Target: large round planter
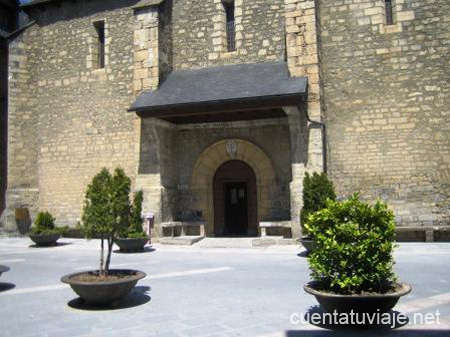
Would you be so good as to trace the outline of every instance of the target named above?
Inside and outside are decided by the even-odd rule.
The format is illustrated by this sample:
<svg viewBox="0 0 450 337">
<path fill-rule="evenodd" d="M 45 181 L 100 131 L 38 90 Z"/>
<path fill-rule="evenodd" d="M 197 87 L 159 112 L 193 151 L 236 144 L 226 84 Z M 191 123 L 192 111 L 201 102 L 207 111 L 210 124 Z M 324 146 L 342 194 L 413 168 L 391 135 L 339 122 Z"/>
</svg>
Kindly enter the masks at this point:
<svg viewBox="0 0 450 337">
<path fill-rule="evenodd" d="M 121 252 L 136 252 L 143 251 L 145 246 L 148 242 L 148 238 L 117 238 L 116 237 L 115 242 L 119 247 Z"/>
<path fill-rule="evenodd" d="M 109 274 L 120 273 L 129 273 L 130 277 L 115 281 L 108 281 L 90 282 L 75 280 L 74 277 L 78 275 L 93 273 L 98 273 L 98 271 L 93 271 L 83 272 L 66 275 L 61 278 L 62 282 L 70 285 L 75 292 L 79 295 L 81 299 L 87 302 L 95 304 L 110 304 L 119 300 L 127 296 L 140 279 L 144 278 L 147 275 L 143 272 L 135 270 L 125 270 L 115 269 L 109 271 Z"/>
<path fill-rule="evenodd" d="M 61 236 L 61 234 L 51 234 L 45 235 L 47 234 L 40 235 L 30 234 L 29 236 L 32 241 L 38 246 L 48 246 L 55 245 L 57 241 Z"/>
<path fill-rule="evenodd" d="M 315 246 L 315 243 L 314 239 L 310 238 L 301 238 L 300 241 L 304 248 L 306 249 L 307 253 L 309 253 L 313 251 Z"/>
<path fill-rule="evenodd" d="M 2 265 L 0 265 L 0 275 L 1 277 L 2 273 L 9 271 L 10 269 L 9 267 Z"/>
<path fill-rule="evenodd" d="M 315 290 L 315 283 L 312 282 L 304 286 L 304 290 L 308 293 L 314 295 L 316 299 L 325 311 L 332 313 L 336 311 L 338 313 L 352 313 L 352 309 L 354 313 L 366 313 L 370 314 L 375 313 L 385 313 L 390 311 L 397 303 L 400 297 L 406 295 L 411 292 L 412 288 L 409 284 L 403 283 L 399 283 L 401 289 L 394 293 L 382 294 L 347 295 L 341 295 Z"/>
</svg>

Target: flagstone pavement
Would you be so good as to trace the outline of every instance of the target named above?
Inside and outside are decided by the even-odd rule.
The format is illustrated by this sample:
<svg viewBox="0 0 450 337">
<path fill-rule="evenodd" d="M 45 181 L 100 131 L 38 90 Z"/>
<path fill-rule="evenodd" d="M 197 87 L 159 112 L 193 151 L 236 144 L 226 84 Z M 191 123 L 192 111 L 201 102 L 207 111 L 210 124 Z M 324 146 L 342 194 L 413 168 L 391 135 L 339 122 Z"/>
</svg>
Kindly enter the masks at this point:
<svg viewBox="0 0 450 337">
<path fill-rule="evenodd" d="M 36 248 L 28 238 L 2 238 L 0 242 L 0 264 L 9 266 L 10 270 L 0 276 L 0 337 L 89 336 L 269 336 L 273 337 L 320 336 L 450 336 L 450 243 L 401 243 L 395 252 L 396 262 L 395 269 L 401 280 L 411 284 L 414 291 L 400 300 L 393 314 L 407 315 L 409 324 L 392 328 L 386 326 L 346 327 L 307 322 L 304 318 L 315 312 L 321 312 L 314 298 L 303 291 L 302 286 L 310 280 L 304 250 L 298 246 L 279 246 L 251 248 L 234 244 L 229 247 L 215 248 L 196 245 L 189 247 L 153 245 L 143 253 L 125 254 L 115 251 L 112 260 L 112 268 L 125 268 L 142 270 L 149 276 L 140 281 L 132 293 L 115 307 L 95 307 L 79 304 L 75 293 L 66 285 L 60 282 L 61 276 L 78 271 L 96 269 L 99 257 L 99 244 L 98 240 L 61 239 L 59 246 L 48 248 Z M 423 314 L 430 314 L 426 322 Z"/>
</svg>

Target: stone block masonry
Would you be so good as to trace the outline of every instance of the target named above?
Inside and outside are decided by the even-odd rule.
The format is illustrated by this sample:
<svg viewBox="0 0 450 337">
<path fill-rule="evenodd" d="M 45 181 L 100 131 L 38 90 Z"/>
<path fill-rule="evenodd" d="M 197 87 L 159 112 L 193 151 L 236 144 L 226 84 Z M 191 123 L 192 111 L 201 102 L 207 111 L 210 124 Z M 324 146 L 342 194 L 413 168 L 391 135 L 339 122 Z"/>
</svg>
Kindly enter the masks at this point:
<svg viewBox="0 0 450 337">
<path fill-rule="evenodd" d="M 308 99 L 305 107 L 301 109 L 286 108 L 285 112 L 288 117 L 291 137 L 291 158 L 292 180 L 290 185 L 291 205 L 291 219 L 293 223 L 293 236 L 298 237 L 299 233 L 300 212 L 303 205 L 302 195 L 303 187 L 303 179 L 306 171 L 316 171 L 320 172 L 324 170 L 322 136 L 321 130 L 308 127 L 308 122 L 305 117 L 306 112 L 313 120 L 321 122 L 322 118 L 322 110 L 320 62 L 320 53 L 318 36 L 319 28 L 317 23 L 318 1 L 308 0 L 285 0 L 285 18 L 286 50 L 287 62 L 290 73 L 292 77 L 303 76 L 308 77 Z"/>
<path fill-rule="evenodd" d="M 222 1 L 218 0 L 210 1 L 173 1 L 173 44 L 176 49 L 174 53 L 173 64 L 174 69 L 200 68 L 213 65 L 233 63 L 248 63 L 278 60 L 283 60 L 285 56 L 284 27 L 284 0 L 235 0 L 236 36 L 236 52 L 226 52 L 225 33 L 225 14 Z"/>
<path fill-rule="evenodd" d="M 141 154 L 139 164 L 139 174 L 137 178 L 137 185 L 143 186 L 147 198 L 143 201 L 146 209 L 157 210 L 156 218 L 158 223 L 176 220 L 188 220 L 200 214 L 202 219 L 212 220 L 212 208 L 208 203 L 213 201 L 209 193 L 208 184 L 212 182 L 215 170 L 221 165 L 214 165 L 214 160 L 206 156 L 203 169 L 214 170 L 206 177 L 208 181 L 201 180 L 197 185 L 195 177 L 201 176 L 205 178 L 203 171 L 196 166 L 207 149 L 221 142 L 225 139 L 233 139 L 240 143 L 247 139 L 251 141 L 252 146 L 267 154 L 274 167 L 274 173 L 276 180 L 265 190 L 261 189 L 260 194 L 266 196 L 260 198 L 260 213 L 261 219 L 289 219 L 289 182 L 291 178 L 290 172 L 289 157 L 285 154 L 290 152 L 288 125 L 285 118 L 254 121 L 245 121 L 202 124 L 192 124 L 176 125 L 153 119 L 144 119 L 142 124 L 141 137 Z M 213 233 L 213 224 L 211 220 L 207 224 L 207 234 Z M 217 162 L 227 154 L 220 155 L 214 150 Z M 255 152 L 253 162 L 259 162 Z M 225 153 L 225 145 L 218 147 Z M 245 146 L 240 146 L 240 150 L 245 151 Z M 274 143 L 273 139 L 279 140 Z M 260 168 L 265 169 L 263 164 Z"/>
<path fill-rule="evenodd" d="M 450 3 L 446 0 L 393 0 L 393 24 L 387 25 L 384 0 L 235 0 L 236 50 L 229 53 L 226 48 L 223 4 L 220 0 L 152 1 L 125 0 L 115 1 L 51 1 L 29 10 L 30 17 L 37 23 L 21 33 L 10 43 L 8 129 L 8 152 L 7 229 L 14 230 L 14 208 L 28 207 L 33 217 L 38 210 L 48 210 L 56 216 L 58 225 L 74 225 L 80 220 L 86 186 L 100 169 L 121 166 L 131 178 L 134 186 L 145 190 L 144 209 L 156 212 L 156 222 L 170 221 L 200 210 L 194 207 L 203 196 L 191 189 L 197 159 L 212 145 L 231 139 L 258 147 L 269 159 L 260 161 L 245 152 L 241 157 L 258 162 L 272 162 L 275 181 L 260 198 L 263 214 L 272 219 L 291 221 L 294 238 L 299 235 L 299 215 L 302 204 L 302 180 L 306 171 L 323 171 L 323 131 L 307 120 L 324 121 L 327 127 L 328 172 L 335 183 L 340 197 L 358 191 L 369 201 L 381 197 L 394 207 L 399 225 L 416 226 L 449 226 L 450 216 L 450 98 L 449 47 Z M 156 90 L 172 71 L 202 68 L 232 63 L 253 63 L 286 60 L 291 76 L 308 76 L 308 97 L 304 105 L 281 107 L 286 116 L 266 120 L 234 121 L 178 125 L 154 118 L 140 118 L 127 110 L 141 90 Z M 99 52 L 95 26 L 99 21 L 105 29 L 105 67 L 95 63 Z"/>
<path fill-rule="evenodd" d="M 14 225 L 14 207 L 29 206 L 33 217 L 38 210 L 48 210 L 55 216 L 58 225 L 75 225 L 80 219 L 85 189 L 92 178 L 102 167 L 113 168 L 121 166 L 134 181 L 136 165 L 135 121 L 138 117 L 126 111 L 134 100 L 133 81 L 133 34 L 135 19 L 131 6 L 135 1 L 121 1 L 121 5 L 113 5 L 98 1 L 77 3 L 66 1 L 60 7 L 50 6 L 43 11 L 36 9 L 30 14 L 37 22 L 11 44 L 12 55 L 10 65 L 11 73 L 9 115 L 9 182 L 7 195 L 8 223 Z M 105 21 L 105 40 L 107 60 L 105 68 L 96 69 L 86 60 L 91 51 L 93 22 Z"/>
<path fill-rule="evenodd" d="M 360 190 L 363 197 L 372 200 L 379 197 L 388 202 L 395 210 L 399 224 L 412 226 L 449 225 L 450 219 L 450 103 L 450 72 L 446 66 L 450 61 L 450 39 L 449 35 L 450 15 L 450 3 L 446 0 L 394 0 L 396 15 L 393 26 L 386 26 L 385 21 L 379 19 L 382 1 L 366 0 L 362 1 L 321 1 L 319 12 L 323 83 L 325 114 L 329 132 L 329 163 L 331 174 L 341 196 Z"/>
</svg>

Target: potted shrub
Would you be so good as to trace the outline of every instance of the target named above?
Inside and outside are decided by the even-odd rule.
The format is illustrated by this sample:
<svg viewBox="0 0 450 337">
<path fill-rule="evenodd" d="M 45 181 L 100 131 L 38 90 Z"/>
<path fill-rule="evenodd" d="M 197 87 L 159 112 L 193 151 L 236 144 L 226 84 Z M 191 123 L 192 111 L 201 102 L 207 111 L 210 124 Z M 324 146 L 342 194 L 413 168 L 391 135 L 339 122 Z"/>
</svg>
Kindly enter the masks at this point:
<svg viewBox="0 0 450 337">
<path fill-rule="evenodd" d="M 129 197 L 130 191 L 130 180 L 121 169 L 117 168 L 112 176 L 106 168 L 94 177 L 92 182 L 87 189 L 82 219 L 82 227 L 87 238 L 100 237 L 100 259 L 99 270 L 89 271 L 72 274 L 62 277 L 61 281 L 70 285 L 83 301 L 99 304 L 108 304 L 118 301 L 129 293 L 140 279 L 144 278 L 146 274 L 140 271 L 119 269 L 110 269 L 112 251 L 116 235 L 126 229 L 129 223 L 130 205 Z"/>
<path fill-rule="evenodd" d="M 55 228 L 55 218 L 48 212 L 39 212 L 36 217 L 35 221 L 35 225 L 31 229 L 29 235 L 30 239 L 38 246 L 48 246 L 55 245 L 57 241 L 61 236 L 65 230 L 65 228 Z"/>
<path fill-rule="evenodd" d="M 340 202 L 328 200 L 327 207 L 311 215 L 306 225 L 307 229 L 315 238 L 315 250 L 307 257 L 313 281 L 304 286 L 305 291 L 315 296 L 322 307 L 329 312 L 348 313 L 352 312 L 371 313 L 385 313 L 393 308 L 401 296 L 408 294 L 411 290 L 411 286 L 397 282 L 393 269 L 394 261 L 393 256 L 395 228 L 394 215 L 383 202 L 379 201 L 372 206 L 360 201 L 356 193 L 346 201 Z"/>
<path fill-rule="evenodd" d="M 116 238 L 115 243 L 119 246 L 121 251 L 130 252 L 143 251 L 144 247 L 147 243 L 149 239 L 147 233 L 143 229 L 142 222 L 143 224 L 142 215 L 143 191 L 139 191 L 134 195 L 133 203 L 130 214 L 129 227 L 121 233 L 120 237 Z"/>
<path fill-rule="evenodd" d="M 303 207 L 300 214 L 300 218 L 302 230 L 302 236 L 300 240 L 302 244 L 308 253 L 314 249 L 314 238 L 305 225 L 307 222 L 310 215 L 326 207 L 326 203 L 327 199 L 335 200 L 336 196 L 333 184 L 328 178 L 325 173 L 320 173 L 314 172 L 311 176 L 307 171 L 303 181 Z"/>
</svg>

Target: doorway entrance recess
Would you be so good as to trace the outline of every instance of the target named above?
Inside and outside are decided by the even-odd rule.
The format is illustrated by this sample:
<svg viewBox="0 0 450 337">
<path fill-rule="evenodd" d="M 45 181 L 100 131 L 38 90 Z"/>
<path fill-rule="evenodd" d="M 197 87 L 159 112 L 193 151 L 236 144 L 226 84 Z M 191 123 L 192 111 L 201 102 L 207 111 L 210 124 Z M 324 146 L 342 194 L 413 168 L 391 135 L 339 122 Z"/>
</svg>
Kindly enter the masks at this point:
<svg viewBox="0 0 450 337">
<path fill-rule="evenodd" d="M 214 231 L 215 236 L 257 236 L 257 196 L 256 177 L 254 172 L 250 166 L 244 162 L 239 160 L 230 160 L 221 165 L 217 170 L 214 176 Z"/>
</svg>

